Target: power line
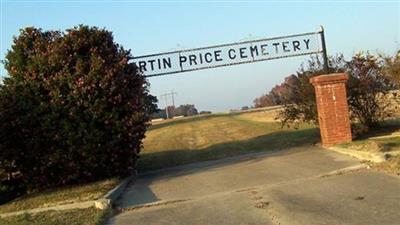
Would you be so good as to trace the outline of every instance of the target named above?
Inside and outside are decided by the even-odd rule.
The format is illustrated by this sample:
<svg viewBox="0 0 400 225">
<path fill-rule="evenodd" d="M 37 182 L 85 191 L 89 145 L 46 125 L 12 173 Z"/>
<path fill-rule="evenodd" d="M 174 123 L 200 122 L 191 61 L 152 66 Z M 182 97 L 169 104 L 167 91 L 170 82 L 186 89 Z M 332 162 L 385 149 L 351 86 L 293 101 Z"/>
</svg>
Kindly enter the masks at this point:
<svg viewBox="0 0 400 225">
<path fill-rule="evenodd" d="M 175 105 L 174 96 L 177 95 L 177 92 L 172 91 L 169 93 L 172 99 L 172 103 L 174 108 L 175 108 Z"/>
<path fill-rule="evenodd" d="M 161 95 L 160 97 L 163 99 L 164 99 L 165 104 L 165 108 L 167 119 L 171 118 L 170 117 L 168 107 L 169 107 L 168 103 L 168 99 L 171 99 L 172 101 L 172 105 L 174 109 L 175 107 L 175 100 L 174 96 L 177 95 L 177 92 L 172 91 Z"/>
</svg>

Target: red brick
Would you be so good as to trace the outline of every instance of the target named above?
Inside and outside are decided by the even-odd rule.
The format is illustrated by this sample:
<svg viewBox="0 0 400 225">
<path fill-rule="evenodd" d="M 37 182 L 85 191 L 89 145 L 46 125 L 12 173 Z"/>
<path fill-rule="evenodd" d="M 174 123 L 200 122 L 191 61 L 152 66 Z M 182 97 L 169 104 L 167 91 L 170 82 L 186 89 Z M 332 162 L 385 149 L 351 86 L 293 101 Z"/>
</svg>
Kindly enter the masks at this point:
<svg viewBox="0 0 400 225">
<path fill-rule="evenodd" d="M 320 75 L 309 80 L 314 85 L 316 93 L 316 98 L 320 129 L 321 137 L 323 146 L 328 146 L 340 143 L 350 142 L 352 138 L 350 125 L 346 91 L 345 84 L 349 77 L 343 73 L 335 73 L 337 74 Z"/>
</svg>

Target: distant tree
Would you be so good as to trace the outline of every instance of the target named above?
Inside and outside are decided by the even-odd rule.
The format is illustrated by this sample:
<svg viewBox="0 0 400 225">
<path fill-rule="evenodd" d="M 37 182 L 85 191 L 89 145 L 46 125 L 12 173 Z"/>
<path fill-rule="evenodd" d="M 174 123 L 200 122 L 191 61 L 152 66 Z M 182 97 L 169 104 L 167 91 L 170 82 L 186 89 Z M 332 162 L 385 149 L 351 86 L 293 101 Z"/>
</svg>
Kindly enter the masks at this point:
<svg viewBox="0 0 400 225">
<path fill-rule="evenodd" d="M 181 105 L 175 109 L 175 115 L 178 116 L 190 116 L 197 115 L 198 113 L 197 108 L 196 110 L 195 105 L 191 104 L 184 104 L 186 105 Z"/>
<path fill-rule="evenodd" d="M 166 114 L 167 118 L 174 118 L 172 117 L 177 116 L 176 112 L 176 108 L 173 106 L 168 106 L 164 109 L 166 110 Z"/>
<path fill-rule="evenodd" d="M 158 111 L 153 113 L 151 116 L 152 119 L 157 119 L 161 118 L 166 119 L 167 117 L 166 118 L 166 113 L 165 109 L 159 109 Z"/>
<path fill-rule="evenodd" d="M 212 114 L 212 112 L 210 111 L 200 111 L 199 115 L 200 113 L 202 115 L 207 114 Z"/>
<path fill-rule="evenodd" d="M 168 114 L 169 118 L 171 118 L 175 116 L 190 116 L 197 115 L 198 113 L 197 108 L 196 110 L 195 105 L 191 104 L 187 104 L 183 105 L 178 106 L 180 107 L 169 106 L 165 109 L 161 110 L 159 110 L 151 115 L 153 119 L 162 118 L 166 119 L 167 118 L 167 114 L 166 109 L 168 109 Z"/>
<path fill-rule="evenodd" d="M 179 107 L 175 108 L 174 113 L 176 116 L 184 116 L 186 112 L 186 111 L 185 107 L 181 105 L 182 106 L 177 106 Z"/>
<path fill-rule="evenodd" d="M 241 107 L 241 110 L 249 110 L 249 107 L 248 106 L 245 106 Z"/>
<path fill-rule="evenodd" d="M 298 79 L 295 75 L 291 75 L 287 77 L 286 77 L 283 83 L 272 88 L 268 94 L 263 95 L 258 98 L 254 99 L 253 103 L 255 108 L 256 108 L 279 105 L 283 104 L 285 102 L 284 97 L 289 96 L 291 91 L 292 91 L 291 87 L 297 84 L 298 80 Z"/>
<path fill-rule="evenodd" d="M 265 107 L 270 106 L 276 105 L 276 104 L 273 99 L 271 95 L 269 94 L 265 94 L 253 100 L 254 107 L 257 108 Z"/>
</svg>

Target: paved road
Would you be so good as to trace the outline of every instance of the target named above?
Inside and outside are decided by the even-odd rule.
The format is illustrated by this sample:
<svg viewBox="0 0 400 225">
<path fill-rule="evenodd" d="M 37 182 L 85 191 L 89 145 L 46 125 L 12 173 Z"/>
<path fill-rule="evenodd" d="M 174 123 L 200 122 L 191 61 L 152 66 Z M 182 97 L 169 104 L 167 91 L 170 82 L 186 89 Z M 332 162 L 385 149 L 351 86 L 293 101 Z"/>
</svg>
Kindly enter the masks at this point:
<svg viewBox="0 0 400 225">
<path fill-rule="evenodd" d="M 109 220 L 108 224 L 124 225 L 133 224 L 166 224 L 170 225 L 205 224 L 251 224 L 292 225 L 301 224 L 308 225 L 327 224 L 366 225 L 389 224 L 398 225 L 400 220 L 400 178 L 371 171 L 365 169 L 357 171 L 336 174 L 331 172 L 346 168 L 360 165 L 359 162 L 349 157 L 315 147 L 296 148 L 274 154 L 256 154 L 178 167 L 142 175 L 135 183 L 130 185 L 117 203 L 117 207 L 123 211 Z"/>
</svg>

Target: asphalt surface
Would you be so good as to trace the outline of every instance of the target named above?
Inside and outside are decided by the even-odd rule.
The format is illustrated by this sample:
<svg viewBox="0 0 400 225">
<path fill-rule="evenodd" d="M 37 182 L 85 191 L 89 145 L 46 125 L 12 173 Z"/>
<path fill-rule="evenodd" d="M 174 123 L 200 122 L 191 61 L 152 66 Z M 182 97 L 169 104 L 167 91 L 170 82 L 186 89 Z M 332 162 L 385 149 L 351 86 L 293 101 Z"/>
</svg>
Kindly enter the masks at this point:
<svg viewBox="0 0 400 225">
<path fill-rule="evenodd" d="M 125 225 L 132 224 L 138 225 L 165 224 L 171 225 L 204 224 L 249 224 L 294 225 L 298 224 L 311 225 L 323 224 L 370 225 L 387 224 L 400 225 L 400 178 L 364 169 L 348 172 L 338 172 L 345 168 L 352 168 L 361 165 L 358 161 L 350 157 L 316 147 L 297 148 L 270 154 L 255 154 L 195 164 L 142 174 L 137 181 L 131 184 L 117 202 L 116 207 L 120 212 L 110 219 L 107 224 Z"/>
</svg>

